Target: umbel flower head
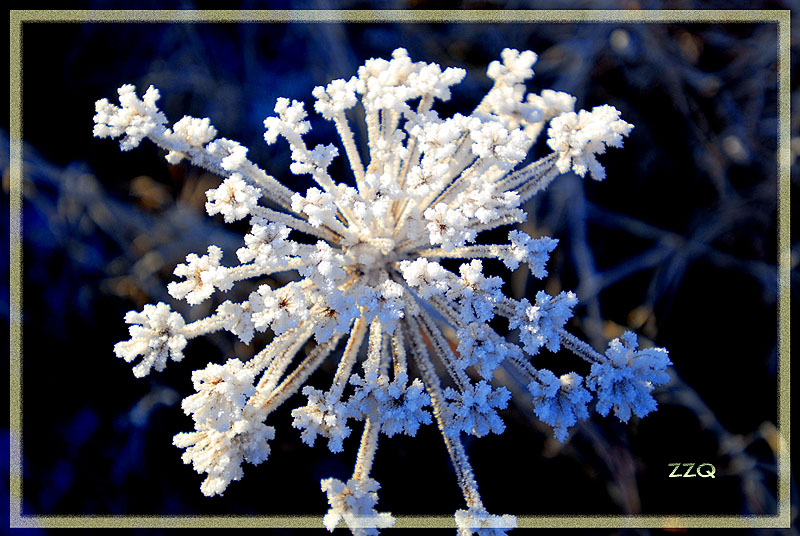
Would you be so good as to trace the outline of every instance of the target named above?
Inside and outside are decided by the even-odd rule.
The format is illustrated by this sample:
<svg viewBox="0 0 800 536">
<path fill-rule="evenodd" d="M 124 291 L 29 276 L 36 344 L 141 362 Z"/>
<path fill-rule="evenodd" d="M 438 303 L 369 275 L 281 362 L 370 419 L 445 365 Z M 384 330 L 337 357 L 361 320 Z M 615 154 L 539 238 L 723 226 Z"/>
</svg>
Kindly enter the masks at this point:
<svg viewBox="0 0 800 536">
<path fill-rule="evenodd" d="M 461 436 L 504 432 L 501 413 L 511 396 L 506 388 L 492 385 L 495 370 L 504 362 L 515 368 L 529 387 L 535 413 L 563 442 L 577 421 L 588 417 L 593 391 L 598 413 L 613 411 L 624 421 L 656 409 L 651 390 L 667 381 L 669 360 L 664 349 L 638 350 L 632 333 L 612 342 L 605 356 L 564 330 L 578 299 L 573 292 L 538 293 L 533 303 L 504 296 L 501 278 L 484 274 L 482 259 L 497 259 L 514 271 L 523 263 L 537 279 L 547 276 L 546 263 L 558 241 L 510 229 L 507 243 L 477 243 L 482 232 L 525 221 L 524 203 L 564 172 L 603 179 L 606 173 L 596 157 L 608 147 L 619 147 L 632 128 L 611 105 L 574 112 L 575 98 L 560 92 L 526 93 L 525 81 L 532 77 L 536 54 L 507 49 L 487 69 L 495 84 L 472 113 L 441 118 L 433 108 L 435 100 L 446 101 L 466 71 L 412 60 L 401 47 L 388 59 L 369 59 L 350 80 L 335 80 L 313 90 L 315 111 L 335 126 L 342 143 L 308 147 L 303 138 L 311 129 L 304 103 L 280 97 L 265 124 L 265 142 L 288 141 L 294 175 L 310 175 L 316 185 L 303 193 L 293 192 L 248 159 L 246 147 L 218 135 L 208 119 L 185 117 L 170 127 L 156 105 L 160 92 L 151 86 L 140 99 L 131 84 L 119 88 L 119 107 L 103 99 L 96 103 L 94 136 L 121 138 L 121 150 L 130 150 L 147 137 L 163 149 L 171 165 L 185 159 L 224 178 L 219 186 L 207 192 L 206 211 L 229 222 L 248 220 L 251 227 L 233 265 L 224 263 L 225 252 L 213 244 L 176 267 L 170 294 L 195 306 L 247 279 L 257 282 L 244 302 L 223 301 L 209 317 L 187 323 L 164 302 L 127 315 L 131 339 L 116 345 L 115 354 L 135 364 L 134 373 L 140 377 L 182 358 L 188 339 L 225 329 L 249 345 L 256 332 L 272 332 L 272 341 L 246 362 L 235 359 L 194 372 L 195 392 L 182 405 L 194 422 L 194 431 L 174 436 L 185 462 L 207 476 L 200 490 L 207 495 L 221 494 L 232 481 L 242 478 L 242 463 L 259 464 L 267 458 L 275 430 L 264 423 L 273 411 L 297 392 L 305 396 L 304 403 L 292 411 L 293 424 L 307 445 L 321 437 L 333 453 L 341 451 L 357 420 L 364 423 L 354 474 L 346 483 L 332 478 L 321 481 L 331 507 L 324 521 L 330 531 L 342 520 L 356 534 L 369 534 L 394 523 L 390 514 L 375 511 L 380 485 L 369 475 L 380 435 L 416 434 L 420 427 L 436 422 L 454 466 L 467 507 L 454 515 L 460 534 L 502 532 L 517 525 L 514 516 L 489 514 L 482 503 Z M 543 349 L 556 352 L 564 345 L 592 365 L 587 379 L 574 372 L 559 377 L 529 361 Z M 360 104 L 364 111 L 368 153 L 359 151 L 347 113 Z M 326 358 L 339 361 L 331 386 L 306 384 L 307 380 Z M 343 153 L 350 165 L 354 187 L 332 177 L 328 166 Z M 545 131 L 552 154 L 521 166 L 538 136 Z M 257 279 L 287 270 L 296 272 L 297 280 L 276 288 Z M 489 324 L 498 315 L 518 334 L 519 345 L 500 336 Z M 296 355 L 312 337 L 317 344 L 293 366 Z M 441 259 L 463 260 L 457 270 L 446 269 Z"/>
</svg>

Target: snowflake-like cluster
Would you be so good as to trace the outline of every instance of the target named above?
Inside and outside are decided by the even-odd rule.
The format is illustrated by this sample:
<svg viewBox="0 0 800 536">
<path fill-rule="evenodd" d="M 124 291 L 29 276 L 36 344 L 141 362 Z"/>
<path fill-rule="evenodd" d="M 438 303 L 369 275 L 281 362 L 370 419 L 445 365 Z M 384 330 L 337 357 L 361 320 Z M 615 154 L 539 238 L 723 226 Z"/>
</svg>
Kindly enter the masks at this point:
<svg viewBox="0 0 800 536">
<path fill-rule="evenodd" d="M 467 508 L 454 513 L 460 534 L 502 532 L 517 525 L 513 515 L 490 515 L 483 506 L 461 436 L 504 432 L 502 414 L 510 398 L 509 390 L 489 383 L 504 362 L 515 368 L 529 388 L 536 416 L 553 427 L 562 442 L 579 419 L 587 418 L 593 391 L 598 413 L 613 411 L 625 422 L 633 413 L 641 417 L 656 408 L 651 389 L 668 381 L 666 351 L 661 348 L 640 350 L 632 333 L 612 342 L 603 356 L 565 330 L 578 299 L 573 292 L 537 293 L 533 303 L 503 295 L 501 277 L 485 275 L 482 259 L 496 259 L 513 271 L 523 264 L 537 279 L 547 276 L 546 264 L 558 241 L 512 229 L 505 244 L 478 243 L 481 232 L 525 221 L 524 204 L 560 174 L 571 171 L 603 180 L 605 172 L 595 156 L 620 145 L 632 128 L 611 105 L 574 112 L 575 98 L 560 92 L 527 93 L 525 82 L 533 76 L 534 52 L 507 49 L 487 69 L 494 86 L 471 114 L 440 117 L 432 104 L 450 99 L 452 87 L 464 78 L 466 70 L 412 61 L 404 49 L 396 49 L 390 59 L 369 59 L 350 80 L 336 80 L 314 89 L 314 110 L 336 127 L 342 145 L 307 146 L 303 138 L 312 128 L 303 102 L 281 98 L 264 124 L 268 145 L 285 138 L 291 152 L 291 173 L 309 175 L 317 185 L 302 193 L 292 191 L 248 159 L 246 147 L 218 135 L 208 119 L 185 117 L 170 127 L 156 104 L 160 92 L 151 86 L 140 100 L 131 84 L 119 88 L 119 107 L 103 99 L 96 103 L 95 136 L 119 137 L 122 150 L 130 150 L 147 137 L 163 149 L 171 165 L 185 159 L 223 177 L 221 184 L 207 192 L 206 211 L 228 223 L 248 219 L 251 228 L 237 254 L 238 264 L 225 264 L 225 252 L 211 244 L 204 255 L 191 254 L 176 269 L 168 293 L 195 306 L 243 281 L 295 270 L 300 279 L 277 288 L 263 282 L 242 301 L 224 300 L 208 317 L 188 323 L 164 302 L 127 315 L 131 339 L 116 345 L 115 353 L 134 365 L 136 377 L 164 368 L 169 357 L 178 362 L 189 339 L 225 329 L 249 345 L 260 332 L 272 331 L 273 340 L 246 363 L 235 359 L 194 372 L 195 393 L 184 400 L 183 409 L 192 417 L 196 430 L 174 436 L 185 462 L 207 476 L 200 489 L 206 495 L 222 494 L 231 481 L 241 479 L 243 462 L 258 464 L 267 458 L 274 431 L 264 420 L 291 396 L 301 391 L 307 402 L 293 411 L 293 424 L 308 445 L 323 437 L 331 451 L 340 452 L 358 420 L 364 423 L 354 474 L 346 483 L 332 478 L 321 482 L 331 507 L 323 523 L 331 531 L 342 519 L 355 534 L 370 534 L 394 522 L 389 514 L 375 512 L 379 484 L 369 476 L 380 435 L 415 434 L 420 427 L 436 421 L 456 470 Z M 528 357 L 564 346 L 592 364 L 586 380 L 574 371 L 561 377 L 532 365 Z M 331 387 L 321 390 L 306 383 L 312 372 L 333 355 L 340 356 Z M 364 109 L 368 154 L 360 152 L 348 117 L 358 104 Z M 355 187 L 333 178 L 328 168 L 341 152 L 351 165 Z M 550 155 L 522 165 L 535 141 L 546 129 Z M 490 324 L 499 316 L 518 334 L 519 344 L 500 336 Z M 297 353 L 313 337 L 317 344 L 291 369 Z M 456 272 L 445 268 L 440 259 L 464 260 Z"/>
</svg>

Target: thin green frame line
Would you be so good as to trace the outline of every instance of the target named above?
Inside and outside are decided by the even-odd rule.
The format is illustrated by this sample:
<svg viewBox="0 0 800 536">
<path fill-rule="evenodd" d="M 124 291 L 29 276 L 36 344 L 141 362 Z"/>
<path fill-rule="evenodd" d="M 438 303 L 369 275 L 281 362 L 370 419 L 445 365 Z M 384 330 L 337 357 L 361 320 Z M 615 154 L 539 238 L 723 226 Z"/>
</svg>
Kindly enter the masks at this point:
<svg viewBox="0 0 800 536">
<path fill-rule="evenodd" d="M 177 528 L 182 527 L 255 528 L 322 528 L 322 516 L 22 516 L 22 325 L 22 216 L 22 24 L 40 22 L 59 23 L 90 22 L 284 22 L 407 23 L 776 23 L 778 27 L 778 144 L 777 152 L 778 206 L 778 443 L 777 464 L 778 486 L 776 515 L 738 516 L 641 515 L 627 516 L 517 516 L 519 528 L 786 528 L 791 524 L 790 499 L 790 270 L 791 266 L 790 235 L 790 10 L 564 10 L 415 10 L 278 10 L 272 11 L 234 10 L 179 10 L 157 11 L 118 10 L 59 10 L 53 11 L 11 10 L 10 18 L 10 317 L 10 527 L 79 528 Z M 455 528 L 453 516 L 396 516 L 395 528 Z"/>
<path fill-rule="evenodd" d="M 138 22 L 142 21 L 161 22 L 326 22 L 371 23 L 389 22 L 402 23 L 447 23 L 574 22 L 625 22 L 658 23 L 693 22 L 698 23 L 789 23 L 789 10 L 654 10 L 650 11 L 628 10 L 267 10 L 160 10 L 154 11 L 132 10 L 55 10 L 51 11 L 21 10 L 12 12 L 12 24 L 15 15 L 21 22 Z"/>
</svg>

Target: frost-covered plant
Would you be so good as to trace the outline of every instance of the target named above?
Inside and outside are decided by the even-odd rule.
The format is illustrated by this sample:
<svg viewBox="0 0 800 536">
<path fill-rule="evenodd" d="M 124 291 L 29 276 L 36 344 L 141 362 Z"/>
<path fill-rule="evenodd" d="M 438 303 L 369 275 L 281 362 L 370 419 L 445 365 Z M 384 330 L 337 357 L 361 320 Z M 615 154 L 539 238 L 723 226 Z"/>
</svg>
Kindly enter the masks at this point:
<svg viewBox="0 0 800 536">
<path fill-rule="evenodd" d="M 126 315 L 131 339 L 116 345 L 115 353 L 130 363 L 140 358 L 133 371 L 138 378 L 181 358 L 188 339 L 226 329 L 249 345 L 256 332 L 272 331 L 274 339 L 247 362 L 234 359 L 193 372 L 195 393 L 184 400 L 182 409 L 194 419 L 194 431 L 175 435 L 174 444 L 184 449 L 183 460 L 207 476 L 200 489 L 206 495 L 222 494 L 231 481 L 241 479 L 243 461 L 258 464 L 267 458 L 275 430 L 264 422 L 289 397 L 301 392 L 307 402 L 291 412 L 305 444 L 324 439 L 332 452 L 340 452 L 354 422 L 365 421 L 353 477 L 345 483 L 332 478 L 321 481 L 331 507 L 323 522 L 331 531 L 342 519 L 355 534 L 369 534 L 394 523 L 390 514 L 375 511 L 379 484 L 369 475 L 380 435 L 415 434 L 420 426 L 436 422 L 454 466 L 467 508 L 454 513 L 460 533 L 503 531 L 517 525 L 513 515 L 490 515 L 483 506 L 461 437 L 504 432 L 501 411 L 511 398 L 508 389 L 490 383 L 500 363 L 509 362 L 527 382 L 535 413 L 563 442 L 576 421 L 587 418 L 593 392 L 599 414 L 615 413 L 623 422 L 656 409 L 651 390 L 667 381 L 668 354 L 662 348 L 640 349 L 632 332 L 612 341 L 604 356 L 564 329 L 578 300 L 573 292 L 538 293 L 533 303 L 504 296 L 501 278 L 485 276 L 480 258 L 498 259 L 513 271 L 523 264 L 540 280 L 557 240 L 510 230 L 507 244 L 476 243 L 481 232 L 525 221 L 524 204 L 559 175 L 570 171 L 602 180 L 606 173 L 595 156 L 620 145 L 632 128 L 611 105 L 573 112 L 575 97 L 551 90 L 526 95 L 525 81 L 533 76 L 534 52 L 507 49 L 487 69 L 494 86 L 471 114 L 441 118 L 432 108 L 435 99 L 449 100 L 451 87 L 463 80 L 465 70 L 412 61 L 404 49 L 396 49 L 391 60 L 369 59 L 350 80 L 337 80 L 313 90 L 316 111 L 336 126 L 357 187 L 335 181 L 327 169 L 340 150 L 332 144 L 307 147 L 302 137 L 311 130 L 303 103 L 280 98 L 265 125 L 268 145 L 283 136 L 291 149 L 291 173 L 310 175 L 317 184 L 303 194 L 292 191 L 250 161 L 244 146 L 218 135 L 208 119 L 185 117 L 170 127 L 156 105 L 160 93 L 151 86 L 140 99 L 131 84 L 119 88 L 119 107 L 103 99 L 96 103 L 95 137 L 121 137 L 121 150 L 130 150 L 147 137 L 166 151 L 171 165 L 186 159 L 225 178 L 219 187 L 208 191 L 207 212 L 232 222 L 248 218 L 251 226 L 234 266 L 223 264 L 223 250 L 212 244 L 204 255 L 189 254 L 167 289 L 173 297 L 196 305 L 241 281 L 292 270 L 300 279 L 278 288 L 263 283 L 242 302 L 223 301 L 211 316 L 189 323 L 163 302 Z M 565 346 L 591 364 L 587 378 L 573 371 L 560 377 L 532 365 L 528 357 Z M 332 355 L 338 355 L 338 369 L 327 391 L 305 384 L 310 375 Z M 346 115 L 359 103 L 364 109 L 368 154 L 360 154 Z M 546 134 L 551 154 L 517 169 L 549 122 Z M 499 314 L 518 335 L 519 345 L 500 336 L 488 323 Z M 313 336 L 317 344 L 292 368 L 294 357 Z M 441 259 L 464 259 L 456 274 L 437 262 Z M 291 239 L 298 232 L 317 239 L 312 245 Z"/>
</svg>

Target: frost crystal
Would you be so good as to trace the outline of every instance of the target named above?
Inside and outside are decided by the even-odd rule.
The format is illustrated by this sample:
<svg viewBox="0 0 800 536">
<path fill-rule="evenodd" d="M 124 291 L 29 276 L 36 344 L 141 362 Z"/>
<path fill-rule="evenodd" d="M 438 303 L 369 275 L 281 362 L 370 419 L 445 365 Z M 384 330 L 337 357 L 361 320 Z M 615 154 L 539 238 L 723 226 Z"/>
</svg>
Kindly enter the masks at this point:
<svg viewBox="0 0 800 536">
<path fill-rule="evenodd" d="M 508 268 L 513 270 L 517 269 L 520 263 L 527 263 L 531 274 L 540 279 L 546 277 L 547 273 L 545 266 L 550 254 L 555 248 L 558 242 L 557 240 L 546 236 L 535 240 L 525 233 L 513 230 L 509 232 L 508 238 L 511 243 L 511 247 L 507 256 L 500 258 Z"/>
<path fill-rule="evenodd" d="M 421 424 L 431 424 L 431 415 L 423 408 L 430 403 L 430 398 L 424 391 L 423 384 L 419 379 L 415 379 L 410 386 L 406 386 L 407 378 L 404 374 L 397 377 L 394 381 L 390 382 L 388 376 L 382 375 L 376 378 L 373 374 L 368 374 L 364 380 L 358 375 L 351 376 L 351 383 L 356 386 L 356 391 L 350 401 L 350 407 L 362 418 L 371 418 L 377 424 L 381 424 L 381 431 L 390 437 L 398 433 L 403 432 L 411 436 L 415 435 Z"/>
<path fill-rule="evenodd" d="M 192 375 L 192 382 L 197 393 L 184 399 L 181 405 L 185 413 L 192 416 L 195 423 L 203 427 L 209 427 L 223 433 L 230 427 L 230 416 L 238 415 L 243 411 L 248 398 L 254 394 L 253 372 L 237 359 L 231 359 L 224 365 L 210 364 L 204 369 L 194 371 Z"/>
<path fill-rule="evenodd" d="M 516 528 L 517 524 L 515 516 L 509 515 L 494 515 L 490 514 L 483 508 L 474 507 L 467 510 L 458 510 L 455 514 L 455 519 L 458 530 L 458 536 L 469 536 L 473 534 L 477 534 L 481 536 L 500 536 L 505 535 L 507 530 Z"/>
<path fill-rule="evenodd" d="M 507 405 L 511 395 L 510 391 L 503 387 L 493 391 L 491 386 L 484 381 L 480 381 L 477 385 L 471 385 L 462 392 L 447 388 L 444 393 L 445 397 L 449 400 L 448 408 L 452 418 L 448 432 L 457 435 L 461 431 L 481 438 L 491 432 L 500 434 L 506 429 L 503 422 L 494 409 L 504 409 Z"/>
<path fill-rule="evenodd" d="M 591 401 L 591 394 L 581 386 L 583 379 L 574 372 L 557 377 L 550 370 L 540 370 L 536 375 L 536 381 L 530 383 L 528 387 L 533 400 L 535 414 L 545 423 L 554 427 L 556 439 L 562 442 L 566 439 L 569 428 L 576 424 L 577 420 L 587 418 L 588 414 L 587 404 Z"/>
<path fill-rule="evenodd" d="M 389 528 L 395 523 L 390 513 L 377 513 L 374 508 L 378 498 L 377 491 L 381 486 L 373 479 L 369 478 L 359 479 L 350 479 L 346 484 L 334 478 L 329 478 L 321 482 L 322 491 L 326 493 L 331 507 L 323 519 L 323 524 L 332 533 L 342 519 L 356 536 L 366 536 L 378 534 L 377 528 Z"/>
<path fill-rule="evenodd" d="M 308 404 L 292 411 L 294 427 L 303 430 L 301 436 L 304 443 L 313 446 L 318 435 L 328 439 L 328 447 L 333 452 L 342 452 L 342 440 L 349 436 L 351 431 L 346 424 L 347 418 L 351 416 L 351 410 L 343 403 L 339 401 L 335 393 L 324 393 L 310 386 L 303 387 L 302 393 L 308 397 Z"/>
<path fill-rule="evenodd" d="M 206 194 L 209 201 L 206 205 L 206 209 L 209 215 L 220 213 L 224 216 L 224 222 L 229 223 L 247 217 L 257 205 L 260 194 L 259 190 L 249 185 L 240 174 L 235 173 L 223 181 L 219 188 L 208 190 Z"/>
<path fill-rule="evenodd" d="M 543 291 L 539 291 L 536 296 L 536 305 L 531 305 L 525 298 L 517 304 L 516 316 L 511 319 L 510 328 L 519 327 L 524 350 L 531 355 L 536 355 L 543 346 L 554 352 L 560 348 L 560 331 L 572 315 L 572 309 L 577 303 L 576 295 L 571 292 L 562 292 L 554 298 Z"/>
<path fill-rule="evenodd" d="M 598 394 L 597 412 L 605 416 L 612 409 L 619 419 L 626 423 L 633 413 L 640 418 L 655 410 L 657 405 L 651 394 L 653 389 L 668 382 L 670 377 L 666 369 L 671 363 L 665 349 L 659 348 L 636 350 L 638 343 L 636 335 L 631 332 L 625 332 L 620 339 L 615 339 L 610 342 L 603 361 L 593 364 L 586 384 Z"/>
<path fill-rule="evenodd" d="M 634 126 L 618 118 L 620 112 L 608 104 L 594 108 L 590 113 L 582 110 L 577 114 L 571 112 L 562 114 L 554 118 L 548 131 L 548 145 L 560 155 L 555 165 L 562 172 L 567 172 L 570 168 L 582 177 L 588 170 L 594 179 L 601 180 L 605 178 L 605 170 L 594 155 L 604 153 L 606 147 L 621 147 L 623 136 L 627 136 Z"/>
<path fill-rule="evenodd" d="M 131 340 L 115 344 L 114 350 L 117 356 L 124 358 L 126 362 L 131 362 L 139 355 L 143 356 L 143 360 L 132 369 L 136 377 L 142 377 L 148 374 L 153 367 L 158 371 L 163 370 L 169 357 L 176 361 L 183 359 L 183 350 L 187 344 L 187 340 L 183 332 L 185 325 L 180 313 L 172 312 L 167 304 L 160 303 L 154 306 L 146 304 L 142 312 L 129 311 L 125 316 L 125 322 L 132 325 L 129 329 Z"/>
<path fill-rule="evenodd" d="M 232 418 L 228 427 L 221 431 L 207 424 L 196 424 L 196 431 L 177 434 L 173 440 L 175 446 L 187 449 L 182 456 L 183 463 L 192 463 L 195 470 L 199 473 L 207 473 L 207 477 L 201 486 L 201 490 L 207 497 L 222 493 L 232 480 L 239 480 L 243 475 L 241 464 L 245 461 L 255 465 L 266 460 L 270 452 L 268 441 L 274 438 L 274 428 L 264 425 L 262 413 L 249 406 Z"/>
<path fill-rule="evenodd" d="M 188 255 L 186 264 L 179 264 L 174 271 L 174 275 L 185 278 L 183 282 L 173 282 L 168 285 L 169 294 L 177 299 L 185 299 L 188 303 L 195 305 L 209 298 L 214 292 L 216 288 L 222 286 L 227 274 L 227 269 L 219 264 L 222 257 L 222 251 L 219 247 L 211 245 L 208 249 L 208 254 L 200 257 L 193 253 Z M 231 287 L 227 284 L 225 290 Z"/>
<path fill-rule="evenodd" d="M 531 392 L 535 414 L 563 441 L 578 419 L 586 418 L 591 395 L 576 372 L 561 376 L 533 367 L 526 355 L 565 347 L 592 364 L 585 385 L 597 394 L 597 411 L 606 415 L 612 408 L 623 421 L 656 408 L 651 389 L 666 382 L 669 360 L 664 349 L 637 350 L 632 333 L 612 342 L 603 356 L 564 329 L 578 298 L 568 291 L 552 296 L 540 290 L 532 303 L 503 295 L 503 278 L 484 273 L 484 258 L 500 261 L 511 271 L 524 264 L 533 276 L 543 279 L 556 239 L 510 230 L 507 243 L 490 244 L 478 239 L 482 232 L 526 221 L 524 204 L 563 172 L 603 179 L 606 173 L 595 157 L 610 147 L 619 147 L 632 128 L 611 105 L 575 113 L 575 97 L 559 92 L 527 93 L 526 81 L 533 76 L 534 52 L 507 49 L 486 70 L 494 85 L 472 113 L 441 118 L 432 105 L 451 98 L 451 88 L 465 77 L 466 70 L 412 61 L 404 49 L 396 49 L 390 59 L 370 58 L 350 80 L 337 80 L 313 89 L 314 110 L 334 126 L 342 143 L 307 147 L 304 137 L 313 128 L 304 102 L 281 97 L 264 123 L 267 144 L 286 140 L 291 156 L 290 173 L 308 175 L 316 184 L 304 192 L 294 192 L 249 160 L 247 147 L 220 137 L 208 118 L 185 117 L 170 127 L 156 104 L 160 92 L 151 86 L 140 100 L 131 84 L 119 88 L 119 107 L 103 99 L 96 103 L 94 136 L 120 138 L 121 149 L 130 150 L 147 137 L 163 149 L 172 165 L 186 159 L 222 177 L 221 185 L 206 192 L 206 212 L 229 223 L 244 220 L 251 225 L 233 265 L 223 264 L 223 249 L 211 244 L 204 255 L 190 254 L 176 267 L 169 294 L 194 306 L 213 298 L 213 314 L 188 324 L 164 302 L 126 314 L 131 339 L 115 345 L 115 354 L 129 362 L 141 356 L 133 371 L 140 377 L 181 359 L 188 339 L 225 330 L 249 345 L 269 330 L 273 339 L 246 363 L 234 358 L 193 372 L 194 391 L 181 405 L 194 422 L 194 431 L 175 435 L 174 444 L 185 450 L 182 459 L 207 476 L 200 489 L 206 495 L 222 494 L 230 483 L 242 477 L 242 462 L 258 464 L 267 458 L 274 429 L 264 421 L 292 395 L 302 392 L 307 402 L 292 412 L 294 426 L 309 446 L 322 436 L 333 453 L 344 450 L 354 423 L 363 429 L 353 476 L 346 483 L 332 478 L 321 481 L 331 507 L 323 522 L 331 531 L 342 519 L 355 534 L 371 534 L 394 523 L 389 513 L 375 512 L 379 484 L 369 476 L 380 437 L 403 433 L 414 436 L 421 426 L 436 422 L 453 462 L 467 508 L 454 513 L 460 534 L 499 534 L 517 525 L 513 515 L 490 515 L 483 506 L 460 434 L 503 433 L 502 410 L 511 398 L 508 389 L 490 384 L 499 366 L 513 365 Z M 321 389 L 306 383 L 326 359 L 339 360 L 331 386 Z M 552 154 L 521 166 L 545 127 Z M 364 115 L 367 153 L 361 150 L 351 127 L 351 108 Z M 244 301 L 215 298 L 246 279 L 255 281 Z M 355 187 L 329 173 L 334 158 L 347 159 Z M 281 271 L 297 274 L 296 280 L 276 288 L 263 280 Z M 499 335 L 493 327 L 499 315 L 516 334 L 519 345 Z M 455 271 L 441 259 L 463 260 Z M 295 358 L 313 338 L 308 354 Z"/>
</svg>

